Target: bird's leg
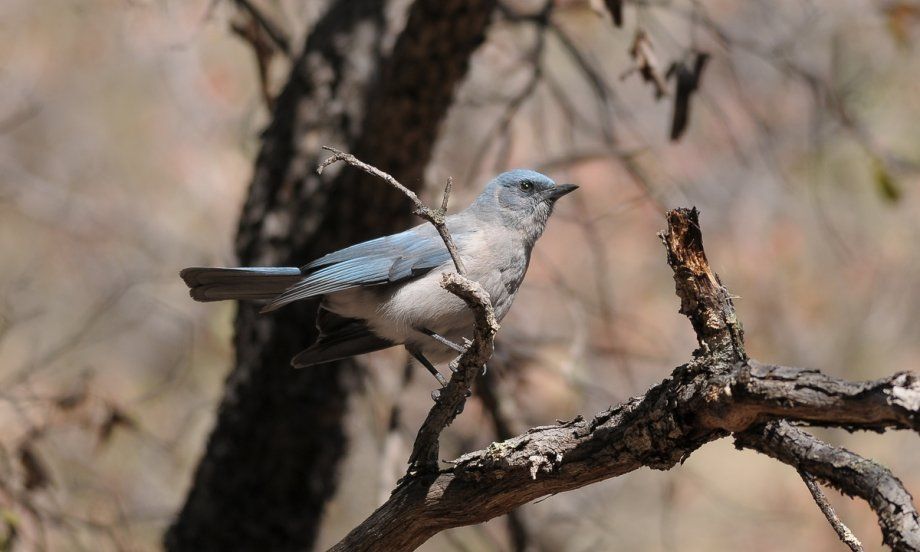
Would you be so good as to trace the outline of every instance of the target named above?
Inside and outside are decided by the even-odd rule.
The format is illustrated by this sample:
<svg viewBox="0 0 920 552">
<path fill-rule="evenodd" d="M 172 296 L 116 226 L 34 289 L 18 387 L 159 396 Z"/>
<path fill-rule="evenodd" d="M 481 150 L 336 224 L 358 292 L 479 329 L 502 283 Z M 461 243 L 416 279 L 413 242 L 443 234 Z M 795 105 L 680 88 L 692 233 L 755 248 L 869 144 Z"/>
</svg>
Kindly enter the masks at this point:
<svg viewBox="0 0 920 552">
<path fill-rule="evenodd" d="M 473 343 L 464 337 L 464 345 L 459 345 L 452 341 L 432 331 L 422 327 L 419 331 L 431 337 L 443 345 L 451 349 L 460 354 L 466 353 L 467 348 Z M 481 375 L 485 375 L 487 372 L 487 365 L 483 365 Z"/>
<path fill-rule="evenodd" d="M 413 347 L 407 347 L 406 348 L 409 353 L 417 360 L 435 377 L 442 387 L 446 387 L 448 383 L 444 377 L 424 355 L 418 350 Z"/>
<path fill-rule="evenodd" d="M 450 340 L 426 328 L 420 328 L 419 331 L 432 338 L 441 344 L 461 354 L 466 351 L 467 347 L 457 344 Z"/>
</svg>

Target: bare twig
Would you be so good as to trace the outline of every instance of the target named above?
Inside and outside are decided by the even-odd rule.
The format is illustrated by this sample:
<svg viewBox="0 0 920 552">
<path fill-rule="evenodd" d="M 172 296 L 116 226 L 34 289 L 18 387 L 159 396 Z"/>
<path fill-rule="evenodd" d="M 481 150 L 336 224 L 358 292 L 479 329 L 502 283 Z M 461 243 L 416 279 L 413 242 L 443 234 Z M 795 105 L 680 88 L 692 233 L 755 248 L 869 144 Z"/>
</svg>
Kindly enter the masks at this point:
<svg viewBox="0 0 920 552">
<path fill-rule="evenodd" d="M 251 45 L 256 58 L 261 92 L 264 102 L 269 110 L 273 109 L 275 100 L 270 81 L 270 68 L 276 52 L 280 52 L 285 58 L 291 59 L 290 42 L 286 33 L 249 0 L 234 0 L 242 20 L 231 22 L 231 30 Z"/>
<path fill-rule="evenodd" d="M 821 489 L 814 477 L 806 471 L 799 470 L 799 474 L 819 508 L 822 512 L 842 542 L 848 546 L 854 552 L 862 552 L 863 548 L 861 542 L 843 522 L 839 518 Z"/>
<path fill-rule="evenodd" d="M 274 44 L 277 49 L 284 53 L 284 55 L 290 57 L 291 53 L 290 42 L 286 32 L 277 25 L 266 16 L 249 0 L 233 0 L 240 9 L 246 11 L 250 16 L 264 31 Z"/>
<path fill-rule="evenodd" d="M 322 148 L 333 153 L 333 155 L 321 162 L 316 171 L 321 174 L 326 167 L 338 161 L 342 161 L 349 165 L 360 169 L 383 180 L 404 194 L 414 205 L 413 213 L 431 223 L 437 230 L 449 252 L 459 275 L 465 276 L 466 271 L 452 238 L 447 228 L 445 219 L 447 206 L 452 186 L 452 180 L 448 178 L 440 208 L 433 210 L 422 203 L 417 194 L 400 183 L 394 177 L 383 171 L 358 159 L 352 155 L 328 146 L 322 146 Z"/>
<path fill-rule="evenodd" d="M 470 166 L 467 178 L 470 178 L 477 173 L 493 141 L 498 137 L 509 134 L 511 124 L 519 111 L 523 106 L 535 93 L 543 75 L 543 65 L 542 58 L 546 43 L 544 31 L 538 27 L 535 42 L 526 57 L 526 61 L 531 67 L 530 75 L 523 87 L 508 100 L 501 114 L 497 119 L 495 125 L 489 130 L 472 157 L 473 161 Z M 545 10 L 552 9 L 552 2 L 547 2 Z M 543 19 L 537 19 L 537 24 L 541 26 Z"/>
<path fill-rule="evenodd" d="M 255 18 L 251 17 L 245 21 L 231 22 L 231 30 L 241 38 L 250 44 L 256 59 L 261 94 L 266 106 L 269 110 L 273 109 L 274 99 L 271 89 L 269 79 L 270 68 L 275 48 L 269 43 L 264 30 Z"/>
</svg>

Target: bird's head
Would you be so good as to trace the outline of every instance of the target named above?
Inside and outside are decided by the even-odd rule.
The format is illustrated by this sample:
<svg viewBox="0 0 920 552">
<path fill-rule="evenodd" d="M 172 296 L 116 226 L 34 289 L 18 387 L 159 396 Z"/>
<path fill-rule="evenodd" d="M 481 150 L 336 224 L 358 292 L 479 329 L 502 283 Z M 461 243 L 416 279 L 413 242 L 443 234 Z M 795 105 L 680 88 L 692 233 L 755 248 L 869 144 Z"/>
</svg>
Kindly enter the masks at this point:
<svg viewBox="0 0 920 552">
<path fill-rule="evenodd" d="M 523 169 L 515 169 L 501 174 L 492 179 L 471 207 L 476 210 L 498 216 L 503 224 L 519 229 L 532 244 L 542 233 L 556 201 L 579 187 L 573 184 L 557 184 L 547 176 L 535 171 Z"/>
</svg>

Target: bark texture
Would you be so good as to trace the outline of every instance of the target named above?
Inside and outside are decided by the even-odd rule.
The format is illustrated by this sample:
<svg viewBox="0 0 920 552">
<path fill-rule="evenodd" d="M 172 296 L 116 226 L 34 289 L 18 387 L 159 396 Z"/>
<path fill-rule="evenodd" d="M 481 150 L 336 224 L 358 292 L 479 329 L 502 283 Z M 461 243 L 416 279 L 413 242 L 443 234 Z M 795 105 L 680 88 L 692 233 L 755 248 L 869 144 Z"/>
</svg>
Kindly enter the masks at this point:
<svg viewBox="0 0 920 552">
<path fill-rule="evenodd" d="M 883 536 L 883 542 L 895 550 L 920 550 L 920 518 L 913 504 L 911 496 L 899 479 L 883 466 L 844 449 L 823 443 L 804 431 L 795 427 L 784 421 L 767 423 L 736 436 L 736 446 L 756 450 L 818 477 L 845 494 L 863 498 L 876 513 Z"/>
<path fill-rule="evenodd" d="M 340 0 L 333 3 L 311 31 L 288 82 L 276 102 L 271 123 L 264 135 L 248 198 L 241 216 L 236 246 L 241 265 L 300 265 L 333 249 L 406 227 L 410 217 L 405 198 L 351 169 L 316 175 L 322 144 L 344 145 L 418 190 L 441 122 L 451 104 L 454 90 L 466 73 L 470 56 L 484 38 L 494 4 L 491 0 L 418 0 L 410 6 L 406 22 L 389 53 L 384 51 L 388 36 L 383 0 Z M 259 316 L 254 305 L 241 304 L 236 321 L 236 364 L 228 378 L 215 426 L 193 479 L 187 501 L 164 539 L 168 550 L 300 550 L 312 547 L 325 504 L 337 487 L 336 468 L 347 446 L 342 424 L 349 396 L 345 378 L 353 363 L 338 362 L 299 371 L 290 368 L 290 357 L 313 341 L 315 304 L 294 304 L 271 316 Z"/>
<path fill-rule="evenodd" d="M 885 541 L 895 550 L 920 550 L 917 512 L 907 491 L 889 471 L 848 451 L 829 446 L 784 421 L 791 420 L 807 424 L 871 430 L 902 429 L 920 432 L 920 376 L 905 372 L 871 382 L 847 382 L 812 370 L 764 365 L 749 360 L 744 350 L 741 327 L 731 303 L 731 296 L 710 268 L 703 249 L 697 211 L 680 209 L 668 212 L 668 231 L 662 234 L 683 314 L 689 317 L 701 345 L 690 362 L 675 369 L 670 377 L 640 396 L 586 420 L 580 417 L 566 423 L 533 428 L 522 434 L 464 455 L 434 474 L 422 472 L 406 477 L 385 503 L 341 541 L 333 550 L 412 550 L 443 529 L 483 522 L 540 497 L 570 490 L 641 468 L 671 469 L 705 443 L 735 433 L 737 445 L 762 451 L 851 495 L 865 498 L 877 513 Z"/>
</svg>

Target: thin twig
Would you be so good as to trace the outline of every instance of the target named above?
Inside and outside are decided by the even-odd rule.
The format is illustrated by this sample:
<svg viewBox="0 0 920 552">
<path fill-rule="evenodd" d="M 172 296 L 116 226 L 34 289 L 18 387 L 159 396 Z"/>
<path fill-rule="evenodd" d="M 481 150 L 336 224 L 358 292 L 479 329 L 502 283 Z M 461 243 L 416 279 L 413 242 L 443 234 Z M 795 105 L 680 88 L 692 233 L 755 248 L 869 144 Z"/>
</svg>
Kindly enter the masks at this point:
<svg viewBox="0 0 920 552">
<path fill-rule="evenodd" d="M 446 246 L 457 271 L 461 276 L 465 276 L 466 271 L 452 238 L 446 226 L 446 211 L 453 182 L 449 178 L 446 185 L 440 209 L 433 210 L 422 203 L 417 194 L 400 183 L 391 175 L 373 166 L 361 161 L 351 154 L 341 151 L 329 146 L 322 146 L 322 148 L 333 153 L 333 155 L 321 162 L 317 169 L 317 173 L 321 174 L 326 167 L 336 162 L 340 161 L 364 171 L 383 180 L 404 194 L 414 205 L 413 213 L 431 223 L 436 229 Z"/>
<path fill-rule="evenodd" d="M 260 11 L 257 7 L 252 4 L 250 0 L 234 0 L 239 8 L 247 12 L 258 24 L 264 31 L 274 44 L 277 49 L 284 53 L 286 57 L 291 57 L 290 41 L 285 32 Z"/>
<path fill-rule="evenodd" d="M 853 552 L 862 552 L 863 548 L 861 542 L 843 522 L 839 518 L 813 476 L 809 473 L 800 469 L 799 474 L 806 485 L 816 503 L 842 542 L 848 546 Z"/>
<path fill-rule="evenodd" d="M 546 43 L 546 35 L 544 31 L 554 5 L 552 1 L 547 1 L 537 14 L 517 16 L 506 5 L 499 8 L 510 21 L 534 23 L 536 35 L 535 41 L 526 55 L 520 61 L 522 66 L 525 63 L 530 66 L 529 77 L 524 86 L 507 101 L 501 114 L 497 117 L 495 125 L 488 131 L 473 156 L 467 175 L 467 181 L 477 174 L 491 146 L 496 139 L 504 137 L 506 141 L 510 140 L 510 127 L 517 114 L 524 105 L 535 93 L 541 81 L 544 69 L 542 60 Z M 497 155 L 500 161 L 501 156 Z"/>
</svg>

